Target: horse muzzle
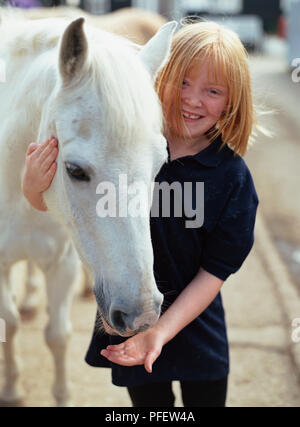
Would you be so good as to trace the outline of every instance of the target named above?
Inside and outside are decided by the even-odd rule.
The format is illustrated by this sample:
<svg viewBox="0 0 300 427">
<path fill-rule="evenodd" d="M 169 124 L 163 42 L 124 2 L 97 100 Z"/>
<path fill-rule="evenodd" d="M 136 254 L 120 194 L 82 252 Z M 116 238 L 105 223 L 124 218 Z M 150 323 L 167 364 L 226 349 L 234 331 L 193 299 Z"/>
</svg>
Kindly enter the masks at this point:
<svg viewBox="0 0 300 427">
<path fill-rule="evenodd" d="M 111 307 L 110 321 L 108 326 L 112 327 L 113 331 L 122 336 L 126 337 L 131 336 L 148 329 L 152 326 L 154 326 L 158 319 L 159 318 L 160 310 L 154 310 L 137 315 L 135 311 L 128 313 L 124 312 L 118 308 Z"/>
<path fill-rule="evenodd" d="M 155 325 L 160 315 L 160 310 L 163 297 L 161 293 L 157 293 L 157 297 L 149 304 L 147 304 L 148 308 L 143 310 L 143 305 L 141 304 L 129 305 L 132 307 L 129 307 L 124 304 L 120 304 L 120 300 L 117 304 L 111 303 L 108 309 L 103 300 L 99 301 L 96 297 L 98 303 L 99 311 L 103 326 L 106 332 L 111 335 L 119 335 L 124 337 L 128 337 L 137 334 L 138 332 L 142 332 Z"/>
</svg>

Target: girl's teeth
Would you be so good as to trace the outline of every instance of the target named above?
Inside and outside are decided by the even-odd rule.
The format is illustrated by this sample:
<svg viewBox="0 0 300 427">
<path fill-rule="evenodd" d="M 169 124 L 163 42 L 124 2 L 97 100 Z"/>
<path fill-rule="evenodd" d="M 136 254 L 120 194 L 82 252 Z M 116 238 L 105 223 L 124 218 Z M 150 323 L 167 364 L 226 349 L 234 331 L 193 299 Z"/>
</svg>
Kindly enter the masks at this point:
<svg viewBox="0 0 300 427">
<path fill-rule="evenodd" d="M 185 112 L 183 112 L 183 116 L 187 118 L 194 119 L 198 119 L 202 116 L 197 115 L 189 114 Z"/>
</svg>

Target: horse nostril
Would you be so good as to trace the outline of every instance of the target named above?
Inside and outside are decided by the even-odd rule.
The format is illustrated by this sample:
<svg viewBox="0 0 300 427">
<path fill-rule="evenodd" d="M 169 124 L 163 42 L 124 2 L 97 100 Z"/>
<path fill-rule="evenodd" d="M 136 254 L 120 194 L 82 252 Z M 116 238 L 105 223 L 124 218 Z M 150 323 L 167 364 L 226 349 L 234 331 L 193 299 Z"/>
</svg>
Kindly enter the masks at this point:
<svg viewBox="0 0 300 427">
<path fill-rule="evenodd" d="M 112 314 L 112 320 L 113 326 L 120 330 L 126 329 L 126 326 L 125 319 L 127 315 L 127 314 L 119 310 L 115 310 Z"/>
</svg>

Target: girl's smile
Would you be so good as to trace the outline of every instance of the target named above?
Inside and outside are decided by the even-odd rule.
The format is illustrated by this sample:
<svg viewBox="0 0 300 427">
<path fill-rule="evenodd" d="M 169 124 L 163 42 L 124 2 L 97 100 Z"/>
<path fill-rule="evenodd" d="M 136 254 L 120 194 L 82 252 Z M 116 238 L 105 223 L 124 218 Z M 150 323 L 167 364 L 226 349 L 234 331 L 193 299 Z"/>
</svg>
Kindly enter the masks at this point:
<svg viewBox="0 0 300 427">
<path fill-rule="evenodd" d="M 183 110 L 182 113 L 185 121 L 188 122 L 192 122 L 196 120 L 198 120 L 204 117 L 204 116 L 197 114 L 196 114 L 189 112 Z"/>
</svg>

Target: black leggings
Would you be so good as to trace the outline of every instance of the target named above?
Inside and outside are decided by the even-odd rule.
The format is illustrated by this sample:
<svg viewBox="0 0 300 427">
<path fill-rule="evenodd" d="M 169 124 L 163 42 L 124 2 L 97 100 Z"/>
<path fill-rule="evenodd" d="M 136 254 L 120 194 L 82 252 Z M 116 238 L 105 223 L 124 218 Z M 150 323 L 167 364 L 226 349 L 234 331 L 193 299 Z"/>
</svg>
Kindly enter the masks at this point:
<svg viewBox="0 0 300 427">
<path fill-rule="evenodd" d="M 225 379 L 214 381 L 180 381 L 181 386 L 182 400 L 185 407 L 225 407 L 227 388 L 227 376 Z M 162 383 L 157 383 L 131 387 L 127 388 L 134 407 L 174 407 L 175 397 L 172 390 L 172 382 L 160 382 Z"/>
</svg>

